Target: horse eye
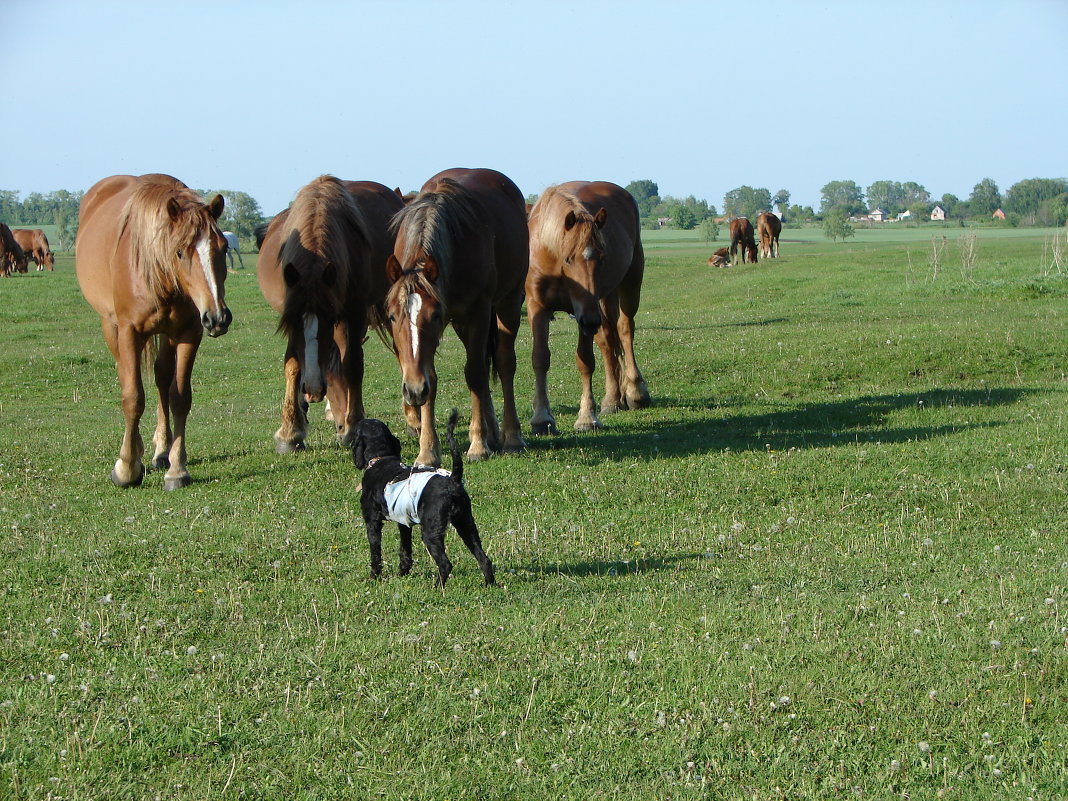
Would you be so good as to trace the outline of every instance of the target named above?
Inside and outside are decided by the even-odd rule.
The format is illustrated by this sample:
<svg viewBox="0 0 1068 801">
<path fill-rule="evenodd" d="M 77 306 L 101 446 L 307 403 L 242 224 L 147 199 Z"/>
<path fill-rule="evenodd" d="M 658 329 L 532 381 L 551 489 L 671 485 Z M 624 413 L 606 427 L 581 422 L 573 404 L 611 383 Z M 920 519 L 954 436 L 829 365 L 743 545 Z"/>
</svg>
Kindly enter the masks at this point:
<svg viewBox="0 0 1068 801">
<path fill-rule="evenodd" d="M 183 251 L 180 249 L 178 249 L 176 254 L 178 258 L 182 258 L 183 256 Z"/>
<path fill-rule="evenodd" d="M 388 319 L 390 323 L 394 323 L 396 318 L 395 319 L 395 315 L 391 314 L 390 314 Z"/>
</svg>

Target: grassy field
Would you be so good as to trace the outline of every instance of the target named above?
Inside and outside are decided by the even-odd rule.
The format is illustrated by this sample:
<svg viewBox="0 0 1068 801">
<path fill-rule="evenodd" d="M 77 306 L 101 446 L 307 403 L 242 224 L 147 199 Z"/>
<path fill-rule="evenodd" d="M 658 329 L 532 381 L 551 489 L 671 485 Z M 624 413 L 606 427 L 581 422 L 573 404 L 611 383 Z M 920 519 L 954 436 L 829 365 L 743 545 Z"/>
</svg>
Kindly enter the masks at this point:
<svg viewBox="0 0 1068 801">
<path fill-rule="evenodd" d="M 980 231 L 975 263 L 963 264 L 954 230 L 937 266 L 930 262 L 932 231 L 869 232 L 835 245 L 787 228 L 779 260 L 712 271 L 704 263 L 711 248 L 674 232 L 651 232 L 637 348 L 655 406 L 609 417 L 598 434 L 570 434 L 577 406 L 573 323 L 562 317 L 553 325 L 550 391 L 562 435 L 529 441 L 528 453 L 468 466 L 465 476 L 500 586 L 484 588 L 476 565 L 454 535 L 447 543 L 456 568 L 446 592 L 432 588 L 433 562 L 422 552 L 409 578 L 395 576 L 396 529 L 386 527 L 386 578 L 371 582 L 353 467 L 315 408 L 308 452 L 281 458 L 272 448 L 281 397 L 281 342 L 250 265 L 227 280 L 234 327 L 200 351 L 189 435 L 191 488 L 166 494 L 157 470 L 137 490 L 119 491 L 107 481 L 121 434 L 118 388 L 97 319 L 80 295 L 69 255 L 55 270 L 0 281 L 5 346 L 0 353 L 0 631 L 0 797 L 26 799 L 728 799 L 865 798 L 1060 799 L 1068 794 L 1068 278 L 1050 262 L 1049 232 Z M 367 410 L 400 431 L 398 372 L 392 356 L 373 337 L 369 344 Z M 444 409 L 469 407 L 451 332 L 439 360 Z M 527 409 L 532 395 L 529 331 L 520 336 L 519 396 Z"/>
</svg>

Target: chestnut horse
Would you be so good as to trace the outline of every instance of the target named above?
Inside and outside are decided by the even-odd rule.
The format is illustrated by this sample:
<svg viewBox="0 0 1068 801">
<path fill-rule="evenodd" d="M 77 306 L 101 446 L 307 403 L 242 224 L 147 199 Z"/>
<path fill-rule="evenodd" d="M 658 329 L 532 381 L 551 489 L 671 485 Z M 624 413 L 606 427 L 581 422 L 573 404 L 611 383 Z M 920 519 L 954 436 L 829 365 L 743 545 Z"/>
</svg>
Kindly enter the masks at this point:
<svg viewBox="0 0 1068 801">
<path fill-rule="evenodd" d="M 0 223 L 0 276 L 10 276 L 14 271 L 26 273 L 28 262 L 26 254 L 14 236 L 12 231 L 5 223 Z"/>
<path fill-rule="evenodd" d="M 470 460 L 482 460 L 498 449 L 513 453 L 524 449 L 514 398 L 515 350 L 528 263 L 528 240 L 524 198 L 512 180 L 495 170 L 455 168 L 434 175 L 394 219 L 397 241 L 386 267 L 392 286 L 387 295 L 386 306 L 402 379 L 402 400 L 410 434 L 419 433 L 418 465 L 440 465 L 440 445 L 434 420 L 437 380 L 434 357 L 446 325 L 451 322 L 466 351 L 465 379 L 471 395 L 470 444 L 467 455 Z M 491 363 L 501 383 L 504 406 L 502 426 L 498 425 L 490 392 L 489 375 Z"/>
<path fill-rule="evenodd" d="M 741 263 L 751 262 L 757 263 L 757 247 L 754 235 L 754 229 L 752 223 L 745 217 L 738 217 L 730 221 L 730 253 L 733 258 L 741 245 Z"/>
<path fill-rule="evenodd" d="M 28 260 L 33 260 L 37 266 L 37 270 L 41 271 L 47 268 L 50 271 L 54 271 L 54 255 L 50 248 L 46 235 L 41 229 L 12 229 L 12 234 L 23 250 Z"/>
<path fill-rule="evenodd" d="M 325 174 L 301 188 L 291 206 L 273 219 L 260 244 L 257 274 L 262 294 L 280 315 L 279 328 L 288 338 L 284 361 L 285 390 L 282 405 L 282 422 L 274 437 L 279 454 L 304 450 L 307 431 L 306 400 L 317 402 L 326 398 L 341 444 L 351 444 L 356 424 L 364 417 L 362 390 L 364 370 L 363 343 L 368 326 L 368 308 L 381 303 L 388 287 L 384 266 L 394 244 L 388 227 L 393 214 L 404 205 L 389 188 L 374 182 L 343 181 Z"/>
<path fill-rule="evenodd" d="M 731 267 L 729 250 L 725 247 L 716 250 L 708 260 L 708 266 Z"/>
<path fill-rule="evenodd" d="M 144 445 L 138 426 L 146 404 L 141 361 L 146 349 L 155 353 L 154 373 L 159 399 L 152 466 L 167 469 L 163 488 L 170 490 L 189 485 L 185 438 L 187 417 L 192 403 L 191 372 L 204 332 L 214 338 L 226 333 L 233 317 L 224 300 L 226 246 L 217 222 L 223 210 L 224 199 L 218 194 L 208 203 L 176 178 L 158 173 L 141 176 L 118 175 L 101 180 L 89 189 L 81 201 L 76 246 L 76 273 L 84 297 L 100 315 L 104 338 L 116 361 L 126 429 L 111 479 L 118 487 L 140 486 L 144 476 Z"/>
<path fill-rule="evenodd" d="M 757 216 L 757 231 L 759 238 L 760 255 L 766 258 L 778 258 L 779 238 L 782 228 L 782 224 L 779 218 L 771 212 L 763 212 Z"/>
<path fill-rule="evenodd" d="M 593 340 L 599 345 L 605 364 L 605 393 L 600 410 L 601 415 L 624 409 L 645 408 L 651 398 L 634 356 L 634 317 L 638 310 L 644 270 L 644 260 L 638 208 L 631 194 L 614 183 L 575 181 L 547 188 L 532 209 L 529 220 L 531 261 L 526 283 L 527 309 L 533 336 L 533 366 L 535 374 L 534 412 L 530 423 L 534 434 L 557 433 L 548 398 L 547 375 L 550 363 L 549 324 L 555 311 L 572 313 L 579 327 L 576 359 L 582 386 L 575 431 L 588 431 L 602 427 L 595 408 L 592 385 L 594 369 Z"/>
</svg>

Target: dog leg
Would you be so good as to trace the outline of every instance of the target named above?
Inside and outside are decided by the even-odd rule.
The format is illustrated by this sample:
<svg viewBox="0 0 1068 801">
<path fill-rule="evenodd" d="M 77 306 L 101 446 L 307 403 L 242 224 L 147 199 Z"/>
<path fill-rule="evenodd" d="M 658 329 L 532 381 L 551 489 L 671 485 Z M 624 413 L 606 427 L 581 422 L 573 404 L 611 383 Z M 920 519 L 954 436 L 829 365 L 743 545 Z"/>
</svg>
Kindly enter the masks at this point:
<svg viewBox="0 0 1068 801">
<path fill-rule="evenodd" d="M 486 585 L 495 585 L 495 579 L 494 568 L 491 561 L 483 550 L 476 524 L 469 503 L 460 507 L 453 517 L 452 522 L 461 538 L 469 550 L 476 559 L 483 574 Z"/>
<path fill-rule="evenodd" d="M 398 575 L 403 576 L 408 575 L 413 565 L 412 546 L 412 527 L 399 524 L 400 542 L 400 553 Z"/>
<path fill-rule="evenodd" d="M 382 552 L 381 548 L 382 534 L 382 518 L 377 516 L 367 520 L 366 524 L 370 555 L 370 574 L 372 578 L 377 579 L 381 576 L 382 568 Z"/>
<path fill-rule="evenodd" d="M 452 564 L 448 558 L 444 546 L 445 525 L 435 526 L 424 521 L 422 525 L 422 538 L 423 542 L 438 568 L 438 578 L 436 586 L 443 588 L 453 568 Z"/>
</svg>

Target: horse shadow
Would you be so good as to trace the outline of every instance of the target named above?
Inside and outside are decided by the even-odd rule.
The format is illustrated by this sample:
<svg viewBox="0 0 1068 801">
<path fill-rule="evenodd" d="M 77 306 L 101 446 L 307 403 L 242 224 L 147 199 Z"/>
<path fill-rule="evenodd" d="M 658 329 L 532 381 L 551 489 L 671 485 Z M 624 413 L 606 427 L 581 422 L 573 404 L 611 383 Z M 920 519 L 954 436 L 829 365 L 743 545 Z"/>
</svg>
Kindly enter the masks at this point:
<svg viewBox="0 0 1068 801">
<path fill-rule="evenodd" d="M 678 554 L 652 557 L 637 557 L 633 559 L 601 560 L 590 560 L 572 563 L 563 563 L 532 559 L 523 564 L 515 566 L 516 576 L 539 580 L 545 576 L 558 575 L 568 578 L 596 578 L 623 577 L 648 573 L 677 570 L 679 564 L 715 557 L 715 554 L 682 553 Z"/>
<path fill-rule="evenodd" d="M 630 422 L 625 430 L 613 431 L 610 417 L 604 418 L 606 428 L 595 434 L 566 434 L 528 439 L 528 447 L 536 451 L 572 450 L 579 461 L 594 463 L 611 460 L 659 457 L 679 457 L 716 451 L 741 451 L 827 448 L 871 441 L 897 443 L 946 436 L 964 431 L 998 427 L 1002 422 L 942 424 L 928 426 L 886 427 L 887 417 L 907 409 L 937 409 L 948 406 L 970 408 L 1008 406 L 1040 391 L 1027 388 L 994 388 L 986 389 L 938 389 L 911 393 L 874 395 L 805 405 L 762 414 L 746 415 L 723 414 L 724 400 L 656 398 L 654 408 L 674 410 L 697 416 L 714 411 L 719 415 L 714 419 L 675 421 Z"/>
</svg>

